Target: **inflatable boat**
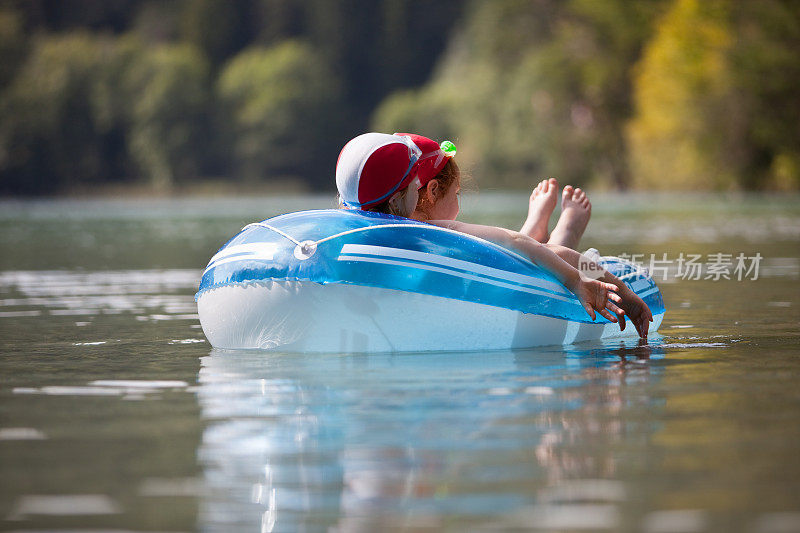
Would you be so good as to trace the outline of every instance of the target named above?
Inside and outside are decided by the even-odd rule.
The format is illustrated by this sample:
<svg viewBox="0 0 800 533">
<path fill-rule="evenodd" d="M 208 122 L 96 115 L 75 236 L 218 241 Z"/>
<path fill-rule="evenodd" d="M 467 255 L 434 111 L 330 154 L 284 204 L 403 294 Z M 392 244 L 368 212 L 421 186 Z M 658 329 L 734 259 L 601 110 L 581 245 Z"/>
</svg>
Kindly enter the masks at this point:
<svg viewBox="0 0 800 533">
<path fill-rule="evenodd" d="M 315 210 L 288 214 L 247 225 L 209 260 L 196 295 L 199 316 L 205 335 L 214 347 L 226 349 L 269 349 L 290 352 L 344 352 L 449 351 L 514 349 L 635 335 L 632 325 L 621 332 L 618 325 L 598 316 L 593 322 L 575 297 L 553 277 L 518 254 L 493 243 L 430 224 L 384 214 L 350 210 Z M 656 331 L 665 313 L 661 293 L 648 274 L 622 259 L 597 256 L 593 258 L 625 282 L 649 305 L 654 317 L 650 331 Z"/>
</svg>

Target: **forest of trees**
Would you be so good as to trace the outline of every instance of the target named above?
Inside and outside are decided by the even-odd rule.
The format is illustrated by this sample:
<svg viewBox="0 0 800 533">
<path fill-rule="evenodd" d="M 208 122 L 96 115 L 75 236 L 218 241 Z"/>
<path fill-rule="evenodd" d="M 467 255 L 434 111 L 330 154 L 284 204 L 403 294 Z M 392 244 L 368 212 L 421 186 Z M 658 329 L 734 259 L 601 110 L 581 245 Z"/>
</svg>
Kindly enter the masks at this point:
<svg viewBox="0 0 800 533">
<path fill-rule="evenodd" d="M 0 0 L 0 195 L 38 195 L 90 190 L 100 185 L 137 185 L 162 193 L 211 180 L 245 186 L 295 180 L 314 190 L 332 190 L 336 155 L 348 138 L 365 131 L 416 131 L 437 139 L 451 138 L 459 147 L 459 161 L 486 187 L 526 188 L 543 176 L 554 175 L 577 184 L 611 188 L 695 190 L 797 190 L 800 184 L 800 0 L 473 0 Z"/>
</svg>

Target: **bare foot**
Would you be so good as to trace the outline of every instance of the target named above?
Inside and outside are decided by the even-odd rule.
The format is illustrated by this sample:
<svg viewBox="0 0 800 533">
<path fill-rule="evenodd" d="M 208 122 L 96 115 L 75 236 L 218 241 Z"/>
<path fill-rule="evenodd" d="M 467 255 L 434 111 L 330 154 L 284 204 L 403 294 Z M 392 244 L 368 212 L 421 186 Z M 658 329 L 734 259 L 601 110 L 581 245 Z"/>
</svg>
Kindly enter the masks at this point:
<svg viewBox="0 0 800 533">
<path fill-rule="evenodd" d="M 549 239 L 549 244 L 558 244 L 572 249 L 576 249 L 587 226 L 591 215 L 591 204 L 585 193 L 579 188 L 573 188 L 570 184 L 563 188 L 561 204 L 562 210 L 560 217 Z"/>
<path fill-rule="evenodd" d="M 529 202 L 529 210 L 527 218 L 520 231 L 520 233 L 524 234 L 540 242 L 547 242 L 548 236 L 548 226 L 549 220 L 556 206 L 558 193 L 558 184 L 556 178 L 550 178 L 541 181 L 532 192 Z"/>
</svg>

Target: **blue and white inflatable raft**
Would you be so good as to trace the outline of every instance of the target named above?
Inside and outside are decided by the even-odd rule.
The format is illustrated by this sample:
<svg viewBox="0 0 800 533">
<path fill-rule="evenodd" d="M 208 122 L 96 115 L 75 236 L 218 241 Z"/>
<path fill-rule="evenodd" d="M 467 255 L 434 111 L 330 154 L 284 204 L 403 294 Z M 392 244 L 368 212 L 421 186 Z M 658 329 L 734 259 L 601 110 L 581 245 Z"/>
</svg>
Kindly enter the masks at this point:
<svg viewBox="0 0 800 533">
<path fill-rule="evenodd" d="M 225 349 L 273 349 L 292 352 L 344 352 L 449 351 L 511 349 L 637 335 L 632 325 L 621 333 L 619 326 L 599 316 L 593 323 L 576 298 L 554 278 L 518 254 L 484 240 L 422 222 L 370 212 L 342 210 L 320 210 L 287 214 L 246 226 L 213 256 L 204 272 L 196 297 L 201 325 L 212 346 Z M 596 255 L 594 259 L 623 280 L 648 304 L 655 318 L 650 331 L 656 331 L 665 313 L 661 292 L 649 276 L 624 260 Z"/>
</svg>

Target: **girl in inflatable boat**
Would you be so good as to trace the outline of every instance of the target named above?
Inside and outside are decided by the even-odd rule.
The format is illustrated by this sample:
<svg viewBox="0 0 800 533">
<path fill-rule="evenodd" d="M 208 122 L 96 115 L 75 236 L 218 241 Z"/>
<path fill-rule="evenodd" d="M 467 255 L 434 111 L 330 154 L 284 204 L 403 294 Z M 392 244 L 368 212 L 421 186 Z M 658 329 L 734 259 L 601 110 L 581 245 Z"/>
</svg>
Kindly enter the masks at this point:
<svg viewBox="0 0 800 533">
<path fill-rule="evenodd" d="M 344 146 L 337 161 L 336 178 L 340 207 L 385 213 L 425 222 L 488 240 L 520 253 L 554 276 L 577 297 L 593 321 L 596 311 L 625 330 L 626 316 L 633 323 L 640 337 L 647 337 L 652 314 L 646 303 L 619 279 L 575 250 L 589 218 L 591 205 L 582 190 L 567 185 L 562 192 L 562 214 L 552 234 L 548 235 L 548 222 L 557 202 L 558 186 L 555 179 L 542 180 L 531 195 L 528 217 L 520 231 L 466 223 L 455 220 L 459 212 L 460 171 L 453 157 L 456 152 L 454 144 L 446 140 L 440 145 L 428 138 L 414 134 L 387 134 L 371 132 L 357 136 Z M 578 269 L 579 265 L 593 274 L 592 279 Z"/>
</svg>

